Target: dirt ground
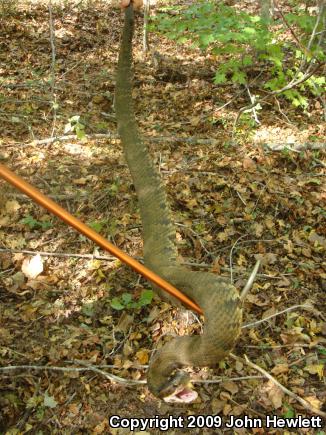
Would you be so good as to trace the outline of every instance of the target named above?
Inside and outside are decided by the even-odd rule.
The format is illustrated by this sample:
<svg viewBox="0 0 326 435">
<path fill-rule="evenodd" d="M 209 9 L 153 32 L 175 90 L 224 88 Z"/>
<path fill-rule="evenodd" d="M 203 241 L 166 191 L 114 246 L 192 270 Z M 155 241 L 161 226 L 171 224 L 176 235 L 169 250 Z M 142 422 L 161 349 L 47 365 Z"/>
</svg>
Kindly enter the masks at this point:
<svg viewBox="0 0 326 435">
<path fill-rule="evenodd" d="M 170 429 L 165 433 L 248 433 L 325 434 L 322 429 L 293 429 L 225 428 L 231 417 L 264 419 L 269 415 L 278 417 L 313 416 L 298 399 L 302 398 L 312 407 L 325 411 L 326 306 L 325 265 L 325 150 L 307 146 L 299 151 L 274 151 L 262 145 L 292 142 L 304 144 L 326 142 L 321 106 L 312 99 L 308 115 L 281 99 L 282 112 L 274 101 L 259 112 L 260 126 L 254 127 L 244 122 L 238 126 L 235 146 L 230 137 L 234 120 L 239 109 L 249 102 L 243 92 L 232 103 L 220 110 L 239 91 L 231 84 L 216 87 L 212 82 L 215 60 L 187 46 L 180 46 L 156 34 L 149 35 L 153 52 L 145 57 L 142 51 L 142 21 L 139 17 L 135 45 L 135 108 L 140 128 L 167 187 L 173 210 L 181 261 L 198 270 L 209 270 L 229 278 L 231 272 L 240 291 L 258 258 L 263 264 L 244 306 L 244 330 L 234 352 L 238 359 L 228 358 L 215 369 L 195 368 L 189 369 L 200 397 L 190 405 L 170 405 L 159 401 L 149 393 L 144 384 L 124 384 L 113 381 L 105 373 L 131 381 L 144 381 L 151 352 L 172 335 L 199 332 L 201 319 L 155 298 L 151 304 L 135 309 L 116 310 L 111 306 L 112 298 L 128 293 L 136 300 L 149 283 L 42 209 L 4 182 L 0 181 L 1 204 L 0 227 L 0 434 L 129 434 L 129 428 L 114 428 L 109 416 L 153 418 L 182 417 L 183 429 Z M 113 104 L 115 70 L 123 14 L 105 2 L 95 1 L 84 7 L 67 2 L 66 6 L 52 5 L 55 38 L 51 53 L 48 7 L 39 3 L 15 8 L 0 17 L 0 89 L 1 161 L 125 251 L 140 260 L 142 255 L 141 225 L 133 186 L 117 135 Z M 224 427 L 186 427 L 191 415 L 220 416 Z M 244 355 L 293 393 L 292 397 L 245 362 Z M 260 324 L 249 324 L 291 308 L 287 311 Z M 79 140 L 69 128 L 73 123 L 80 132 Z M 163 429 L 147 428 L 144 433 L 164 433 Z M 55 141 L 50 138 L 66 134 L 73 136 Z"/>
</svg>

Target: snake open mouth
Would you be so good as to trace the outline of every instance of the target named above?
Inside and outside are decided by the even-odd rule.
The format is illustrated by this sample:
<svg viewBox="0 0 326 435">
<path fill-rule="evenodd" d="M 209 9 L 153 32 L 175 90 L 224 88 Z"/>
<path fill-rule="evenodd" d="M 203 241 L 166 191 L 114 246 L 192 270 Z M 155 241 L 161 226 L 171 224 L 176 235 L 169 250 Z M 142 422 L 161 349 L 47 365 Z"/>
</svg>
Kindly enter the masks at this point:
<svg viewBox="0 0 326 435">
<path fill-rule="evenodd" d="M 191 389 L 190 387 L 186 386 L 180 385 L 173 393 L 168 396 L 164 397 L 164 401 L 168 403 L 189 403 L 195 400 L 198 396 L 197 392 Z"/>
</svg>

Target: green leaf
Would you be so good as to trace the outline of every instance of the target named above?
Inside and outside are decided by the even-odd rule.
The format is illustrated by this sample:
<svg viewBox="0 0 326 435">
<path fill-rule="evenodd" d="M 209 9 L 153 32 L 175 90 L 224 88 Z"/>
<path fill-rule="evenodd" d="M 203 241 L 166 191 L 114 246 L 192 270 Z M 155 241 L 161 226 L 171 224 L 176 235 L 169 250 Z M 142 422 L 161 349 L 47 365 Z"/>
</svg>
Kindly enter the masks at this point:
<svg viewBox="0 0 326 435">
<path fill-rule="evenodd" d="M 141 306 L 147 305 L 151 303 L 153 298 L 153 291 L 151 290 L 143 290 L 139 298 L 139 301 L 138 301 Z"/>
<path fill-rule="evenodd" d="M 232 80 L 234 83 L 245 84 L 247 82 L 245 73 L 239 70 L 235 70 L 232 76 Z"/>
<path fill-rule="evenodd" d="M 122 305 L 119 299 L 120 298 L 114 297 L 116 298 L 113 298 L 110 304 L 113 309 L 118 310 L 122 310 L 126 307 L 123 305 Z"/>
<path fill-rule="evenodd" d="M 123 302 L 124 306 L 125 305 L 129 304 L 132 300 L 132 294 L 128 293 L 123 293 L 121 298 Z"/>
<path fill-rule="evenodd" d="M 200 35 L 200 40 L 201 46 L 206 47 L 215 40 L 215 39 L 214 35 L 210 33 L 205 33 L 207 34 Z"/>
<path fill-rule="evenodd" d="M 27 217 L 23 218 L 20 222 L 23 224 L 28 226 L 32 229 L 36 228 L 39 224 L 40 223 L 31 216 L 29 214 Z"/>
<path fill-rule="evenodd" d="M 35 408 L 43 401 L 43 397 L 41 396 L 31 396 L 27 401 L 26 408 L 29 409 Z"/>
<path fill-rule="evenodd" d="M 79 122 L 80 118 L 80 115 L 75 115 L 73 116 L 69 119 L 70 123 L 75 123 Z"/>
<path fill-rule="evenodd" d="M 81 127 L 80 125 L 76 125 L 75 131 L 76 131 L 77 138 L 81 140 L 85 138 L 86 136 L 84 128 L 84 126 Z"/>
<path fill-rule="evenodd" d="M 57 406 L 58 402 L 57 403 L 53 396 L 49 396 L 46 391 L 44 397 L 44 402 L 43 402 L 45 407 L 50 408 L 55 408 Z"/>
<path fill-rule="evenodd" d="M 99 221 L 93 221 L 88 224 L 92 229 L 98 232 L 100 232 L 103 228 L 103 222 Z"/>
<path fill-rule="evenodd" d="M 82 306 L 82 310 L 81 310 L 84 315 L 88 317 L 93 317 L 94 313 L 94 304 L 92 303 L 87 303 Z"/>
<path fill-rule="evenodd" d="M 227 81 L 226 74 L 224 73 L 216 72 L 214 79 L 214 83 L 216 84 L 220 84 L 228 82 Z"/>
<path fill-rule="evenodd" d="M 294 409 L 290 406 L 291 405 L 285 404 L 285 408 L 286 410 L 283 414 L 284 417 L 287 418 L 291 418 L 295 417 L 295 413 Z"/>
</svg>

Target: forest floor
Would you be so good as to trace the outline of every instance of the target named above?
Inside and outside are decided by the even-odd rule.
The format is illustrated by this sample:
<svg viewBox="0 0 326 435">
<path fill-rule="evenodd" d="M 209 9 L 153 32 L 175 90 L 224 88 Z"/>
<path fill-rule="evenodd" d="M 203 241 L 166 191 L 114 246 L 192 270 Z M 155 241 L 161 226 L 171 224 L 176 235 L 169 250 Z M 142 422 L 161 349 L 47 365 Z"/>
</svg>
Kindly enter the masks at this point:
<svg viewBox="0 0 326 435">
<path fill-rule="evenodd" d="M 325 151 L 307 147 L 301 151 L 271 150 L 261 144 L 326 142 L 320 102 L 310 99 L 309 115 L 292 107 L 283 99 L 272 101 L 259 112 L 260 125 L 254 126 L 248 117 L 239 123 L 231 141 L 234 121 L 240 108 L 248 104 L 247 93 L 231 84 L 216 87 L 213 82 L 215 59 L 188 47 L 179 46 L 159 35 L 150 34 L 151 46 L 160 54 L 145 58 L 142 49 L 142 21 L 139 17 L 135 45 L 135 104 L 138 123 L 166 185 L 173 210 L 181 261 L 199 270 L 210 270 L 227 278 L 232 273 L 235 284 L 241 290 L 258 258 L 262 264 L 254 285 L 244 304 L 244 326 L 285 310 L 290 309 L 266 322 L 245 327 L 234 351 L 238 359 L 227 358 L 216 369 L 194 368 L 190 371 L 200 397 L 190 405 L 171 405 L 161 402 L 151 395 L 143 384 L 125 385 L 105 377 L 104 372 L 129 380 L 146 380 L 146 367 L 153 349 L 170 335 L 191 333 L 198 330 L 198 319 L 188 312 L 174 308 L 158 299 L 140 308 L 116 310 L 112 306 L 112 298 L 136 299 L 151 285 L 126 267 L 1 180 L 0 254 L 0 434 L 73 434 L 130 433 L 128 429 L 111 428 L 109 416 L 133 417 L 219 415 L 226 422 L 231 416 L 264 419 L 267 414 L 285 417 L 314 415 L 296 399 L 301 398 L 312 407 L 325 411 L 326 314 L 325 211 Z M 56 60 L 52 64 L 48 8 L 38 4 L 14 10 L 0 17 L 0 87 L 1 161 L 133 257 L 142 257 L 141 225 L 134 190 L 117 135 L 113 104 L 115 70 L 123 15 L 103 2 L 93 2 L 90 7 L 53 7 Z M 316 429 L 227 429 L 201 428 L 172 430 L 167 433 L 326 433 Z M 293 393 L 292 398 L 272 381 L 247 364 L 244 355 Z M 3 366 L 42 366 L 38 369 L 19 368 L 8 371 Z M 80 140 L 69 129 L 74 123 L 79 131 Z M 73 135 L 69 139 L 51 140 L 65 134 Z M 234 102 L 220 109 L 236 95 Z M 159 433 L 148 428 L 146 433 Z"/>
</svg>

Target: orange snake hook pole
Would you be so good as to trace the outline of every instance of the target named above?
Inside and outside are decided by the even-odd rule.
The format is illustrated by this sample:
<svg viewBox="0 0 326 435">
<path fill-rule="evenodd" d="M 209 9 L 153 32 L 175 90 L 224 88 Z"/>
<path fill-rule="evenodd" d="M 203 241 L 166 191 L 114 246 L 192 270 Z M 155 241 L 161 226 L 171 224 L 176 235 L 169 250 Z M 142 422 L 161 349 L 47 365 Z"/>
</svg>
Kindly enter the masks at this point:
<svg viewBox="0 0 326 435">
<path fill-rule="evenodd" d="M 177 289 L 159 276 L 112 244 L 98 233 L 86 225 L 52 200 L 43 194 L 37 189 L 25 181 L 2 164 L 0 164 L 0 176 L 28 196 L 34 201 L 55 215 L 82 234 L 105 250 L 109 252 L 149 280 L 170 294 L 178 299 L 190 308 L 200 314 L 204 314 L 199 306 Z"/>
</svg>

